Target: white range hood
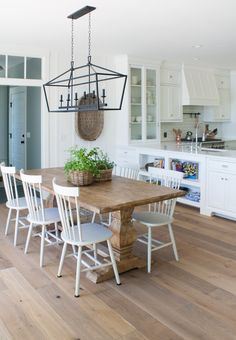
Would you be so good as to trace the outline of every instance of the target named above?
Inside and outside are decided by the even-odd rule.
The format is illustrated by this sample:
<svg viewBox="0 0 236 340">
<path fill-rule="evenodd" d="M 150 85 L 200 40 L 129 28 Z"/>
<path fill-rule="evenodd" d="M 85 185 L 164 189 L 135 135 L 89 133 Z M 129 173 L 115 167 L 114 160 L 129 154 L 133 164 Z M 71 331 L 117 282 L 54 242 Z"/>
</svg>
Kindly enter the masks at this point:
<svg viewBox="0 0 236 340">
<path fill-rule="evenodd" d="M 219 106 L 219 98 L 214 71 L 209 69 L 197 68 L 190 66 L 183 66 L 182 71 L 182 105 L 190 105 L 213 106 Z"/>
</svg>

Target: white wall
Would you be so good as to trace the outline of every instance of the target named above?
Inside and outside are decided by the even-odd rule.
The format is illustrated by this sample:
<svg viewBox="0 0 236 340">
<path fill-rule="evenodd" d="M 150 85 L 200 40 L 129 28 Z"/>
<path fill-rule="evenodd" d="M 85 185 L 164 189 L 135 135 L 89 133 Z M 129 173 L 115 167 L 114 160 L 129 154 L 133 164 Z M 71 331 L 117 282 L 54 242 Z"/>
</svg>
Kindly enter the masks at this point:
<svg viewBox="0 0 236 340">
<path fill-rule="evenodd" d="M 58 166 L 63 166 L 68 157 L 68 153 L 67 150 L 72 146 L 77 145 L 80 147 L 86 147 L 91 148 L 96 146 L 100 147 L 109 154 L 113 160 L 115 156 L 115 150 L 116 144 L 119 134 L 128 133 L 127 129 L 122 128 L 122 124 L 118 125 L 120 115 L 127 115 L 129 114 L 122 111 L 104 111 L 104 127 L 102 132 L 96 141 L 84 141 L 77 133 L 75 127 L 75 113 L 48 113 L 49 121 L 49 167 Z M 59 53 L 61 54 L 55 54 L 50 56 L 50 75 L 49 79 L 58 75 L 69 67 L 70 55 Z M 114 56 L 93 56 L 92 61 L 94 64 L 122 72 L 117 65 Z M 76 61 L 76 66 L 87 63 L 86 56 L 78 58 L 79 62 Z M 116 94 L 115 88 L 110 89 L 112 95 Z"/>
</svg>

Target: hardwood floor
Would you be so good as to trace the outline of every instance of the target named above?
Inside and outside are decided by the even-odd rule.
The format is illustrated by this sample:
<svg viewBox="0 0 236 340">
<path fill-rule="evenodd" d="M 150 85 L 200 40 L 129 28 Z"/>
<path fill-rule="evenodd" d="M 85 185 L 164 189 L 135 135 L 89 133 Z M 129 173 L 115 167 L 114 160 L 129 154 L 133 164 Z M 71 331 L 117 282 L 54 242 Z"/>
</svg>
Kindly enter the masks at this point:
<svg viewBox="0 0 236 340">
<path fill-rule="evenodd" d="M 118 287 L 113 279 L 97 285 L 92 283 L 82 274 L 82 293 L 79 299 L 74 298 L 75 262 L 72 258 L 65 259 L 64 274 L 59 280 L 56 276 L 61 247 L 48 247 L 45 251 L 45 268 L 39 269 L 39 238 L 31 239 L 29 255 L 24 255 L 23 250 L 26 233 L 22 230 L 19 234 L 19 246 L 13 248 L 13 227 L 6 238 L 4 232 L 7 211 L 4 205 L 0 205 L 0 339 L 61 339 L 100 340 L 122 339 L 133 340 L 150 339 L 154 340 L 205 339 L 223 340 L 236 339 L 236 222 L 214 217 L 210 218 L 199 215 L 197 210 L 179 205 L 176 207 L 174 230 L 181 261 L 175 262 L 171 249 L 165 248 L 153 254 L 154 263 L 152 267 L 152 273 L 148 275 L 145 270 L 134 270 L 121 275 L 122 285 Z M 143 245 L 137 244 L 134 251 L 145 258 L 146 250 Z M 164 239 L 167 235 L 164 228 L 155 233 Z M 137 225 L 138 230 L 143 229 Z"/>
</svg>

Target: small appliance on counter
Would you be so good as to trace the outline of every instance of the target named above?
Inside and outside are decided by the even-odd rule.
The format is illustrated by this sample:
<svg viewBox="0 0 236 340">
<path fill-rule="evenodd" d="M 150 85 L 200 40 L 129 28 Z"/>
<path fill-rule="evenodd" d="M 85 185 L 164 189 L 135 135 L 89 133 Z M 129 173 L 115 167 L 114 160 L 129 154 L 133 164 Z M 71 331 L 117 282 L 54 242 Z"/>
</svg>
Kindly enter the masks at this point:
<svg viewBox="0 0 236 340">
<path fill-rule="evenodd" d="M 187 131 L 185 139 L 188 141 L 192 141 L 192 137 L 193 133 L 191 131 Z"/>
</svg>

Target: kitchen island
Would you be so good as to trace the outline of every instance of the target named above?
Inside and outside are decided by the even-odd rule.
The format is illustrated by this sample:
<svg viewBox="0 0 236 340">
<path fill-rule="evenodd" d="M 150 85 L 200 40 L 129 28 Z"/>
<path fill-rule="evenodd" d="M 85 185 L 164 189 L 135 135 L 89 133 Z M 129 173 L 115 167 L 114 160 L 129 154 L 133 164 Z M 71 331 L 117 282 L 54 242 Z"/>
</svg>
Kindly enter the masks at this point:
<svg viewBox="0 0 236 340">
<path fill-rule="evenodd" d="M 181 188 L 187 192 L 186 197 L 178 199 L 180 203 L 187 204 L 199 208 L 201 214 L 210 216 L 214 214 L 229 218 L 236 219 L 236 199 L 235 195 L 236 187 L 236 150 L 219 150 L 213 149 L 205 150 L 198 147 L 193 143 L 182 143 L 178 144 L 169 142 L 167 143 L 162 143 L 158 145 L 152 144 L 144 146 L 140 144 L 129 146 L 120 146 L 117 151 L 116 160 L 117 164 L 124 166 L 133 166 L 138 167 L 142 170 L 140 178 L 145 180 L 145 172 L 148 164 L 179 171 L 183 171 L 185 175 Z"/>
</svg>

